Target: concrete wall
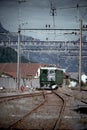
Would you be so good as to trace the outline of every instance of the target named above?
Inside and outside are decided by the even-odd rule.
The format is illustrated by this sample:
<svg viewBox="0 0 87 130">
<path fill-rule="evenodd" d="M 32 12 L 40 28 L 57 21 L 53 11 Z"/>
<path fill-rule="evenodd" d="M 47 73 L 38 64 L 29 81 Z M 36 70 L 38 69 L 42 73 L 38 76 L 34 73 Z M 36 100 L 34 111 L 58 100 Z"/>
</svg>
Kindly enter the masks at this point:
<svg viewBox="0 0 87 130">
<path fill-rule="evenodd" d="M 0 87 L 2 87 L 7 88 L 5 89 L 11 88 L 15 89 L 17 86 L 16 79 L 11 78 L 7 77 L 8 78 L 0 78 Z"/>
<path fill-rule="evenodd" d="M 17 83 L 16 79 L 10 78 L 11 77 L 8 77 L 4 78 L 0 78 L 0 87 L 3 87 L 7 89 L 17 89 Z M 22 85 L 26 87 L 33 88 L 39 87 L 39 79 L 30 79 L 32 80 L 26 79 L 21 79 L 20 86 L 21 88 Z"/>
</svg>

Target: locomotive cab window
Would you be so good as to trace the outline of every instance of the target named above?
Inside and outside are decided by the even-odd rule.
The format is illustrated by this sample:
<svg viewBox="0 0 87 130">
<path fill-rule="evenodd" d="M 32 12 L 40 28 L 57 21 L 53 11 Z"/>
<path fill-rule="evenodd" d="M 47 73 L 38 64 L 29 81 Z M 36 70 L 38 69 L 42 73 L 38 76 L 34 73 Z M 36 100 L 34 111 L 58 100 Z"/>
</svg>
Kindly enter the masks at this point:
<svg viewBox="0 0 87 130">
<path fill-rule="evenodd" d="M 55 70 L 48 70 L 48 81 L 55 81 Z"/>
</svg>

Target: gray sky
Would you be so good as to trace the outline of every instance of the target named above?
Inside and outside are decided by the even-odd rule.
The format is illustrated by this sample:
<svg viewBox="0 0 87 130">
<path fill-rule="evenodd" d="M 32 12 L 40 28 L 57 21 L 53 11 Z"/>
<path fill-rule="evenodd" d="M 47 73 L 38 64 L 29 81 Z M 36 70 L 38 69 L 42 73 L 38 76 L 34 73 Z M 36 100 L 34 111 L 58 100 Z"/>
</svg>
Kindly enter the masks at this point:
<svg viewBox="0 0 87 130">
<path fill-rule="evenodd" d="M 82 19 L 84 24 L 87 24 L 87 4 L 87 0 L 25 0 L 27 2 L 20 2 L 19 4 L 18 0 L 0 0 L 0 21 L 4 27 L 5 28 L 10 31 L 13 32 L 17 32 L 19 23 L 21 24 L 24 23 L 24 25 L 22 25 L 22 28 L 46 28 L 45 26 L 50 24 L 50 28 L 53 28 L 53 18 L 50 14 L 51 6 L 51 2 L 52 4 L 52 6 L 56 8 L 56 16 L 54 17 L 55 19 L 55 28 L 79 28 L 80 24 L 79 18 L 80 19 Z M 64 40 L 75 39 L 76 39 L 80 36 L 67 35 L 63 35 L 65 34 L 60 31 L 55 31 L 57 32 L 52 31 L 48 32 L 50 31 L 22 31 L 22 33 L 26 35 L 33 36 L 34 38 L 38 38 L 42 40 L 46 40 L 47 37 L 50 40 L 62 40 L 64 37 Z M 81 7 L 85 5 L 86 7 Z M 77 8 L 72 8 L 72 7 L 76 7 Z M 24 1 L 23 0 L 19 0 L 22 1 Z M 78 4 L 78 8 L 77 6 Z"/>
</svg>

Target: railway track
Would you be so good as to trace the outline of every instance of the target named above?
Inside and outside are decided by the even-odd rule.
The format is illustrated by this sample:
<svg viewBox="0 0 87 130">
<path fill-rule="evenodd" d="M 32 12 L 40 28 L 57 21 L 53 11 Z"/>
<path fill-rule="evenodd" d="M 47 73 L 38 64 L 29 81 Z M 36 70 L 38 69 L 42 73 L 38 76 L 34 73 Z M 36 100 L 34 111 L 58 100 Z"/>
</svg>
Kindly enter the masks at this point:
<svg viewBox="0 0 87 130">
<path fill-rule="evenodd" d="M 6 101 L 6 98 L 5 96 L 4 99 L 5 102 L 1 102 L 4 103 L 6 103 L 7 100 L 7 105 L 11 102 L 17 102 L 16 99 L 21 101 L 23 98 L 23 100 L 28 99 L 36 100 L 35 97 L 37 97 L 39 99 L 43 97 L 43 98 L 44 99 L 39 102 L 35 103 L 34 107 L 33 107 L 30 109 L 31 106 L 29 106 L 29 111 L 27 107 L 27 109 L 26 113 L 22 114 L 22 110 L 20 114 L 21 116 L 17 119 L 12 122 L 7 126 L 6 126 L 4 130 L 34 130 L 61 130 L 62 126 L 64 129 L 65 127 L 65 126 L 63 127 L 62 124 L 65 116 L 66 118 L 67 116 L 63 114 L 65 113 L 66 115 L 67 111 L 66 105 L 68 100 L 69 99 L 73 98 L 71 94 L 68 94 L 64 92 L 63 93 L 59 91 L 53 90 L 51 91 L 43 90 L 39 92 L 34 94 L 34 93 L 32 94 L 18 95 L 8 97 Z M 31 104 L 31 101 L 28 103 Z M 0 126 L 1 129 L 0 130 L 3 130 Z M 26 104 L 27 103 L 23 104 L 26 105 Z M 16 115 L 17 117 L 17 114 Z"/>
<path fill-rule="evenodd" d="M 30 114 L 43 104 L 45 100 L 44 99 L 45 97 L 43 92 L 38 92 L 40 93 L 26 94 L 20 95 L 16 95 L 1 97 L 0 102 L 0 106 L 1 110 L 0 115 L 0 130 L 4 130 L 3 129 L 5 130 L 10 129 L 10 123 L 12 122 L 11 127 L 17 123 L 18 122 L 19 122 L 28 115 Z M 26 114 L 22 114 L 23 113 L 22 109 L 21 111 L 22 113 L 20 114 L 22 115 L 21 118 L 19 116 L 18 119 L 13 119 L 9 118 L 9 115 L 10 117 L 13 116 L 17 116 L 17 114 L 18 113 L 19 115 L 19 111 L 18 109 L 18 112 L 16 113 L 17 110 L 14 110 L 17 108 L 15 107 L 17 104 L 14 104 L 17 102 L 18 104 L 18 106 L 17 107 L 19 110 L 20 108 L 18 108 L 19 106 L 19 101 L 22 102 L 21 100 L 27 100 L 25 99 L 29 99 L 30 102 L 31 98 L 33 100 L 37 100 L 32 102 L 34 103 L 35 101 L 35 105 L 31 104 L 29 104 L 33 106 L 30 106 L 30 111 L 29 109 L 27 115 L 24 110 L 24 112 Z M 3 122 L 7 122 L 9 123 L 5 123 L 3 126 Z M 38 96 L 41 100 L 41 101 L 38 100 Z M 26 105 L 23 103 L 22 103 L 20 105 L 24 104 L 22 105 Z M 12 108 L 10 107 L 14 107 L 14 109 Z M 21 106 L 23 107 L 25 106 Z M 13 121 L 11 121 L 12 119 Z M 36 107 L 33 107 L 34 106 Z M 8 110 L 5 110 L 6 109 Z M 4 116 L 6 117 L 3 117 Z M 8 119 L 7 117 L 8 116 Z M 9 119 L 9 122 L 8 120 Z M 14 122 L 16 123 L 13 123 Z"/>
<path fill-rule="evenodd" d="M 1 97 L 0 98 L 0 103 L 1 103 L 13 100 L 18 99 L 30 97 L 43 95 L 42 94 L 42 92 L 37 92 L 39 93 L 34 93 L 26 94 L 22 94 L 18 95 L 20 94 L 16 95 L 12 95 Z"/>
<path fill-rule="evenodd" d="M 43 93 L 32 95 L 35 96 L 40 96 L 40 94 L 42 94 L 44 99 L 43 102 L 40 103 L 30 111 L 26 114 L 20 119 L 8 127 L 7 130 L 13 130 L 14 128 L 17 124 L 22 122 L 26 117 L 30 115 L 40 107 L 46 102 L 44 91 Z"/>
<path fill-rule="evenodd" d="M 55 123 L 53 130 L 59 130 L 60 129 L 61 121 L 64 113 L 65 105 L 66 107 L 66 102 L 64 98 L 65 97 L 60 96 L 57 92 L 53 91 L 54 94 L 56 94 L 56 96 L 60 98 L 62 102 L 62 105 L 60 111 L 59 116 Z"/>
<path fill-rule="evenodd" d="M 44 98 L 43 102 L 42 102 L 35 107 L 21 118 L 14 123 L 9 126 L 8 129 L 9 130 L 13 129 L 12 130 L 18 129 L 16 130 L 24 129 L 22 130 L 30 129 L 28 130 L 32 129 L 36 129 L 39 130 L 37 129 L 52 130 L 50 129 L 55 130 L 57 130 L 59 126 L 62 119 L 64 109 L 65 105 L 65 102 L 63 98 L 55 92 L 53 91 L 49 93 L 43 92 L 43 98 Z M 28 124 L 33 121 L 33 123 L 37 122 L 36 123 L 35 125 L 34 123 L 34 126 Z M 44 127 L 44 123 L 47 122 L 48 120 L 48 125 L 47 123 Z M 35 120 L 33 117 L 34 115 L 34 114 L 36 115 Z M 54 104 L 54 99 L 57 101 Z M 47 118 L 50 118 L 49 121 Z M 40 120 L 38 119 L 40 116 Z M 52 111 L 52 112 L 51 114 L 50 111 Z M 56 114 L 54 113 L 53 112 L 56 112 Z M 46 116 L 46 119 L 44 119 L 45 117 Z M 51 99 L 51 98 L 55 98 L 53 99 Z M 49 101 L 52 100 L 53 100 L 53 101 Z M 28 128 L 25 127 L 27 126 Z M 52 109 L 53 107 L 53 111 Z M 33 118 L 33 120 L 31 119 Z M 37 121 L 35 121 L 36 119 Z M 50 124 L 51 122 L 51 126 Z M 49 115 L 50 114 L 52 115 Z"/>
<path fill-rule="evenodd" d="M 69 93 L 63 92 L 63 93 L 58 90 L 48 91 L 46 91 L 44 90 L 39 93 L 35 93 L 35 95 L 26 95 L 25 98 L 21 97 L 21 94 L 19 97 L 17 100 L 18 100 L 22 102 L 21 100 L 22 98 L 24 103 L 25 99 L 29 99 L 29 103 L 27 103 L 27 109 L 26 113 L 22 114 L 23 112 L 23 111 L 20 112 L 21 116 L 15 120 L 10 123 L 4 130 L 35 130 L 63 130 L 63 128 L 67 128 L 64 130 L 73 130 L 73 126 L 69 125 L 69 123 L 71 123 L 73 119 L 71 114 L 74 112 L 72 111 L 71 113 L 71 108 L 73 110 L 70 105 L 69 103 L 72 99 L 73 101 L 73 96 Z M 36 103 L 35 103 L 34 107 L 31 108 L 31 104 L 32 106 L 33 105 L 35 100 L 37 100 L 35 97 L 39 100 L 41 99 L 41 101 Z M 8 100 L 7 99 L 7 103 L 9 101 L 9 103 L 14 102 L 15 104 L 17 101 L 16 102 L 16 98 L 14 98 L 15 100 Z M 68 117 L 70 118 L 68 122 Z M 25 105 L 26 107 L 26 103 L 25 101 Z M 1 130 L 3 130 L 4 129 L 0 129 Z M 14 97 L 10 97 L 12 98 Z M 32 104 L 30 103 L 32 102 Z M 64 127 L 63 125 L 64 123 Z M 33 100 L 30 100 L 31 99 Z M 17 117 L 17 114 L 16 115 Z"/>
</svg>

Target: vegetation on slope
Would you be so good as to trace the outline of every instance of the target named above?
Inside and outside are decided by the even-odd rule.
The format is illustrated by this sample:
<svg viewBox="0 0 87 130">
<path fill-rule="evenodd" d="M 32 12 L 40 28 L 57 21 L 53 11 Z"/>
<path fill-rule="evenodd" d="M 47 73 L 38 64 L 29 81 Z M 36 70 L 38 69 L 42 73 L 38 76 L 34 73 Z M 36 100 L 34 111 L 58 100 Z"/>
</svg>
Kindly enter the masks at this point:
<svg viewBox="0 0 87 130">
<path fill-rule="evenodd" d="M 9 47 L 7 47 L 1 46 L 0 49 L 0 63 L 17 63 L 17 52 L 13 49 Z M 21 56 L 21 62 L 23 63 L 27 63 L 28 61 L 25 57 Z"/>
</svg>

